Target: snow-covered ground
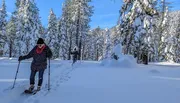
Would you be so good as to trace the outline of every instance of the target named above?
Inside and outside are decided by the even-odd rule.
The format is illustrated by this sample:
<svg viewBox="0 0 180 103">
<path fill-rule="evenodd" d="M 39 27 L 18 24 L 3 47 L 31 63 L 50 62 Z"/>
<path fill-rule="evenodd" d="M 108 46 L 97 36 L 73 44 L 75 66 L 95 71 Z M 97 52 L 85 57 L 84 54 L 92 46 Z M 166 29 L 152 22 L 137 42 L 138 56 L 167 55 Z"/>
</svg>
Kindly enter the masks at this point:
<svg viewBox="0 0 180 103">
<path fill-rule="evenodd" d="M 29 60 L 23 61 L 20 63 L 20 67 L 16 84 L 14 89 L 9 89 L 12 87 L 18 63 L 17 59 L 13 58 L 12 59 L 4 58 L 0 58 L 0 103 L 180 103 L 180 64 L 164 63 L 151 63 L 148 65 L 139 65 L 131 64 L 131 60 L 126 58 L 126 59 L 121 60 L 121 64 L 117 65 L 114 62 L 113 65 L 102 65 L 102 63 L 93 61 L 78 61 L 72 68 L 71 61 L 51 60 L 51 89 L 48 93 L 47 88 L 47 76 L 48 78 L 47 69 L 44 75 L 44 80 L 42 90 L 35 95 L 25 95 L 21 93 L 25 90 L 24 89 L 28 88 L 29 84 L 30 67 L 31 61 Z"/>
</svg>

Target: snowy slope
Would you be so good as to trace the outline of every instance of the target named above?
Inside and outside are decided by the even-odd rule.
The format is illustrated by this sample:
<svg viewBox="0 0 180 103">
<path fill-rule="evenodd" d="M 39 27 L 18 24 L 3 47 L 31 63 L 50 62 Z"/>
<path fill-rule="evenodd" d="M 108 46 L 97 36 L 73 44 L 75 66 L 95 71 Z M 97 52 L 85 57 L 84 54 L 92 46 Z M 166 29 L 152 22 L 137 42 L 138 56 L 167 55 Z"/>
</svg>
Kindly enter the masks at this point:
<svg viewBox="0 0 180 103">
<path fill-rule="evenodd" d="M 17 84 L 13 90 L 7 89 L 12 86 L 15 74 L 17 67 L 17 60 L 13 59 L 1 58 L 0 61 L 0 103 L 180 103 L 180 64 L 162 63 L 150 63 L 150 65 L 137 65 L 130 68 L 124 66 L 104 66 L 99 62 L 89 61 L 85 61 L 79 62 L 72 67 L 71 66 L 71 61 L 65 61 L 55 60 L 51 61 L 51 90 L 49 93 L 47 90 L 47 70 L 44 76 L 44 83 L 42 90 L 34 96 L 30 95 L 21 95 L 24 89 L 28 88 L 30 71 L 30 61 L 23 61 L 20 65 L 20 71 L 19 69 Z M 128 62 L 127 58 L 124 62 Z"/>
</svg>

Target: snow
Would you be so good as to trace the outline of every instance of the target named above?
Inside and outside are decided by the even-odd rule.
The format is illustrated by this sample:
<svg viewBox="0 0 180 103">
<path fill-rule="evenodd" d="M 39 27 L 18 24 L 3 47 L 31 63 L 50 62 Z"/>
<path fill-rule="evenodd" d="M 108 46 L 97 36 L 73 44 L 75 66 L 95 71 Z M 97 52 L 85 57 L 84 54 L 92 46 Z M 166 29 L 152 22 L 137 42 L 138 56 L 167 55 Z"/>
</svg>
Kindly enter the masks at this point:
<svg viewBox="0 0 180 103">
<path fill-rule="evenodd" d="M 135 58 L 132 57 L 134 56 L 121 55 L 118 60 L 112 59 L 106 59 L 101 62 L 101 65 L 109 67 L 124 68 L 135 68 L 137 66 Z"/>
<path fill-rule="evenodd" d="M 28 88 L 29 84 L 30 66 L 31 60 L 22 61 L 20 64 L 20 67 L 16 84 L 14 89 L 10 90 L 12 86 L 14 77 L 17 69 L 18 62 L 16 58 L 11 59 L 5 58 L 0 58 L 0 99 L 1 103 L 179 103 L 180 101 L 180 64 L 169 63 L 165 62 L 161 63 L 149 63 L 149 65 L 132 64 L 136 62 L 134 62 L 132 56 L 124 56 L 118 61 L 118 65 L 101 65 L 101 62 L 93 61 L 78 61 L 75 65 L 71 66 L 72 61 L 63 61 L 58 59 L 54 60 L 51 60 L 51 89 L 48 93 L 47 88 L 47 69 L 44 75 L 44 80 L 42 90 L 35 95 L 23 95 L 22 93 L 24 89 Z M 127 69 L 130 64 L 132 69 Z"/>
<path fill-rule="evenodd" d="M 115 46 L 113 50 L 113 53 L 118 56 L 118 60 L 113 59 L 111 58 L 112 59 L 109 58 L 102 60 L 101 65 L 109 67 L 109 66 L 112 67 L 123 68 L 121 67 L 126 68 L 135 68 L 137 66 L 136 61 L 136 60 L 133 56 L 129 55 L 123 55 L 122 52 L 122 48 L 121 44 L 119 44 Z"/>
</svg>

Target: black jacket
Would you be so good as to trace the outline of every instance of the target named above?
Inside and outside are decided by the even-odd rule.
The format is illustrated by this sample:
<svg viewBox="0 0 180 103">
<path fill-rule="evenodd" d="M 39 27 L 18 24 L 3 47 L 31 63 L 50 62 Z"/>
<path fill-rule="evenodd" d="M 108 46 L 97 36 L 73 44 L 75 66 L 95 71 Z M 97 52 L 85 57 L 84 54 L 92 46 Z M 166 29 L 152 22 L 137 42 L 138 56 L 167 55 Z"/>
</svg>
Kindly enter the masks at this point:
<svg viewBox="0 0 180 103">
<path fill-rule="evenodd" d="M 24 56 L 23 55 L 23 59 L 28 59 L 32 57 L 33 57 L 33 60 L 31 64 L 31 70 L 35 70 L 46 69 L 47 67 L 47 58 L 51 58 L 52 57 L 52 53 L 50 49 L 46 44 L 45 47 L 43 51 L 39 54 L 36 52 L 36 50 L 38 46 L 36 46 L 29 52 L 30 53 Z"/>
<path fill-rule="evenodd" d="M 74 51 L 70 53 L 74 55 L 72 56 L 75 58 L 77 58 L 77 55 L 79 55 L 79 52 L 78 51 Z"/>
</svg>

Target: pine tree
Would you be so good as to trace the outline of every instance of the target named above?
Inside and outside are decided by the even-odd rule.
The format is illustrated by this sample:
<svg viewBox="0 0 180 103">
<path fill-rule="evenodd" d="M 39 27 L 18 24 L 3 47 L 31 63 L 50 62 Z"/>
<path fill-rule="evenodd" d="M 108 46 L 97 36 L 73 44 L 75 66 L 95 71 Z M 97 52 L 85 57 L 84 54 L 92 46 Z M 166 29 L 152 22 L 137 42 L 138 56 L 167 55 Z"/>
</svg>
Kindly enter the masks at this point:
<svg viewBox="0 0 180 103">
<path fill-rule="evenodd" d="M 16 46 L 17 56 L 26 54 L 33 48 L 36 43 L 36 41 L 40 35 L 39 36 L 41 24 L 39 16 L 39 11 L 34 0 L 16 0 L 16 8 L 13 14 L 16 20 L 16 32 L 17 40 L 15 42 Z"/>
<path fill-rule="evenodd" d="M 48 20 L 48 28 L 46 40 L 48 45 L 49 45 L 52 50 L 54 54 L 53 56 L 56 58 L 58 57 L 59 53 L 59 51 L 57 51 L 58 44 L 57 43 L 57 20 L 56 16 L 51 8 L 50 13 Z"/>
<path fill-rule="evenodd" d="M 105 33 L 106 35 L 104 45 L 103 59 L 110 59 L 111 58 L 112 48 L 112 44 L 110 35 L 111 35 L 109 30 L 107 28 Z"/>
<path fill-rule="evenodd" d="M 100 30 L 99 28 L 97 29 L 98 35 L 96 45 L 97 51 L 96 56 L 96 60 L 101 60 L 99 59 L 103 57 L 103 47 L 105 39 L 103 31 L 104 30 Z"/>
<path fill-rule="evenodd" d="M 16 46 L 15 48 L 15 42 L 17 37 L 16 36 L 16 25 L 15 24 L 16 20 L 14 16 L 12 15 L 9 22 L 8 23 L 6 27 L 6 31 L 7 29 L 6 34 L 6 39 L 7 37 L 6 41 L 5 50 L 5 55 L 10 57 L 14 57 L 17 51 L 15 50 Z"/>
<path fill-rule="evenodd" d="M 155 16 L 152 21 L 154 21 L 154 22 L 151 33 L 151 40 L 152 38 L 151 42 L 152 41 L 151 45 L 153 45 L 152 49 L 150 50 L 154 50 L 149 53 L 153 56 L 149 59 L 153 59 L 150 61 L 154 60 L 152 61 L 162 61 L 166 59 L 165 55 L 166 42 L 165 42 L 168 35 L 166 30 L 168 27 L 167 22 L 168 14 L 167 16 L 168 10 L 168 8 L 166 4 L 165 0 L 161 1 L 161 2 L 159 6 L 159 14 L 156 18 Z"/>
<path fill-rule="evenodd" d="M 5 30 L 6 32 L 5 28 L 7 23 L 6 19 L 7 15 L 6 9 L 5 0 L 3 0 L 2 3 L 2 7 L 0 9 L 0 31 L 1 35 L 5 35 Z"/>
<path fill-rule="evenodd" d="M 24 9 L 24 14 L 23 18 L 24 22 L 24 30 L 25 28 L 24 34 L 24 38 L 26 46 L 26 53 L 27 53 L 35 46 L 36 42 L 36 41 L 40 35 L 39 36 L 39 31 L 41 24 L 39 16 L 39 11 L 34 1 L 35 0 L 26 0 L 26 1 Z"/>
<path fill-rule="evenodd" d="M 71 58 L 71 57 L 72 42 L 73 42 L 72 36 L 75 32 L 75 26 L 73 22 L 72 18 L 74 14 L 72 12 L 73 8 L 72 7 L 73 3 L 72 0 L 66 0 L 64 4 L 63 3 L 63 8 L 62 12 L 63 10 L 62 16 L 60 21 L 61 23 L 60 22 L 61 27 L 60 30 L 62 39 L 61 42 L 63 43 L 60 43 L 61 48 L 60 52 L 61 51 L 60 57 L 62 58 L 63 56 L 64 60 L 66 57 L 69 61 Z"/>
<path fill-rule="evenodd" d="M 89 33 L 86 37 L 86 42 L 85 46 L 86 44 L 86 50 L 85 48 L 86 52 L 85 50 L 86 54 L 87 52 L 86 56 L 86 60 L 96 60 L 96 41 L 97 43 L 96 39 L 97 41 L 97 36 L 95 32 L 91 31 L 93 32 L 89 32 Z M 84 52 L 82 53 L 83 55 L 84 53 Z"/>
<path fill-rule="evenodd" d="M 118 25 L 110 29 L 110 31 L 112 35 L 111 39 L 112 37 L 112 42 L 114 46 L 120 43 L 121 43 L 122 39 L 121 41 L 122 37 L 121 39 L 121 34 L 119 28 L 120 25 L 118 23 Z"/>
<path fill-rule="evenodd" d="M 166 39 L 165 37 L 166 41 L 166 49 L 165 47 L 166 59 L 167 61 L 176 62 L 178 63 L 179 61 L 179 47 L 180 49 L 179 45 L 180 41 L 179 40 L 180 36 L 179 35 L 180 19 L 180 11 L 173 11 L 175 12 L 170 12 L 169 15 L 169 19 L 167 24 L 169 24 L 168 27 L 169 28 L 166 28 L 168 32 L 168 35 Z"/>
<path fill-rule="evenodd" d="M 88 4 L 92 1 L 90 0 L 73 0 L 72 3 L 73 1 L 72 5 L 73 3 L 72 7 L 73 9 L 72 13 L 74 14 L 73 18 L 73 22 L 74 22 L 76 28 L 75 31 L 75 35 L 73 35 L 74 40 L 75 38 L 75 42 L 74 44 L 79 47 L 79 51 L 80 55 L 78 58 L 79 59 L 81 58 L 81 54 L 82 46 L 84 43 L 85 42 L 84 39 L 87 34 L 89 30 L 90 26 L 89 27 L 90 18 L 93 12 L 92 10 L 92 6 L 91 6 Z"/>
<path fill-rule="evenodd" d="M 25 45 L 23 37 L 25 33 L 23 32 L 25 31 L 24 27 L 24 23 L 23 19 L 24 11 L 25 0 L 16 0 L 16 8 L 14 12 L 13 13 L 14 16 L 16 20 L 15 25 L 16 23 L 16 35 L 17 39 L 15 40 L 16 50 L 14 51 L 18 51 L 17 52 L 16 56 L 19 56 L 25 54 L 25 51 L 26 45 Z"/>
<path fill-rule="evenodd" d="M 148 45 L 147 42 L 147 38 L 149 34 L 149 32 L 151 25 L 151 18 L 155 15 L 157 14 L 157 10 L 153 7 L 153 5 L 155 1 L 139 0 L 125 0 L 120 12 L 120 16 L 119 23 L 121 24 L 120 27 L 122 38 L 123 52 L 125 54 L 132 54 L 137 57 L 139 58 L 141 56 L 141 51 L 142 53 L 146 51 L 147 51 L 145 47 L 149 46 Z M 138 53 L 139 51 L 140 53 Z"/>
<path fill-rule="evenodd" d="M 78 46 L 80 48 L 79 51 L 81 55 L 82 53 L 80 52 L 85 50 L 81 50 L 85 43 L 85 39 L 88 33 L 89 29 L 90 16 L 92 15 L 92 8 L 93 7 L 89 6 L 89 2 L 91 2 L 91 0 L 66 0 L 64 4 L 63 5 L 63 11 L 61 19 L 62 24 L 61 27 L 62 27 L 61 31 L 62 35 L 64 35 L 62 39 L 64 38 L 68 38 L 65 44 L 68 49 L 69 50 L 65 53 L 68 53 L 68 58 L 69 60 L 71 56 L 70 52 L 73 50 L 71 50 L 74 46 Z M 64 47 L 66 46 L 61 45 Z M 65 48 L 64 51 L 66 51 Z M 79 58 L 80 60 L 80 55 Z"/>
<path fill-rule="evenodd" d="M 176 29 L 176 33 L 174 37 L 174 52 L 173 61 L 177 63 L 180 63 L 180 50 L 179 52 L 180 48 L 180 17 L 177 22 L 178 22 L 177 28 Z"/>
<path fill-rule="evenodd" d="M 7 21 L 6 20 L 7 14 L 6 9 L 5 0 L 3 0 L 2 3 L 2 7 L 0 9 L 0 47 L 4 48 L 6 40 L 6 27 Z M 5 52 L 5 50 L 2 51 Z"/>
<path fill-rule="evenodd" d="M 89 58 L 93 58 L 90 60 L 101 60 L 99 59 L 103 57 L 103 53 L 104 47 L 103 49 L 104 43 L 104 38 L 105 40 L 104 33 L 106 31 L 102 30 L 99 26 L 98 28 L 94 28 L 96 29 L 90 31 L 89 36 L 87 38 L 86 42 L 87 42 L 85 47 L 87 47 L 90 49 L 85 49 L 87 54 L 89 55 L 85 57 L 87 58 L 85 59 Z"/>
<path fill-rule="evenodd" d="M 42 25 L 41 23 L 39 30 L 39 34 L 40 36 L 38 37 L 45 38 L 46 30 L 47 29 L 43 26 Z"/>
<path fill-rule="evenodd" d="M 57 28 L 56 26 L 57 30 L 56 37 L 56 41 L 55 46 L 54 46 L 56 50 L 55 49 L 56 53 L 56 57 L 60 58 L 62 57 L 60 57 L 62 52 L 60 51 L 61 49 L 61 42 L 62 38 L 61 29 L 61 20 L 59 19 L 57 19 Z"/>
<path fill-rule="evenodd" d="M 69 47 L 68 42 L 68 35 L 66 33 L 67 28 L 65 22 L 63 21 L 65 21 L 63 17 L 59 20 L 58 25 L 58 41 L 60 45 L 59 46 L 59 57 L 64 60 L 67 60 L 68 58 L 68 51 Z"/>
</svg>

